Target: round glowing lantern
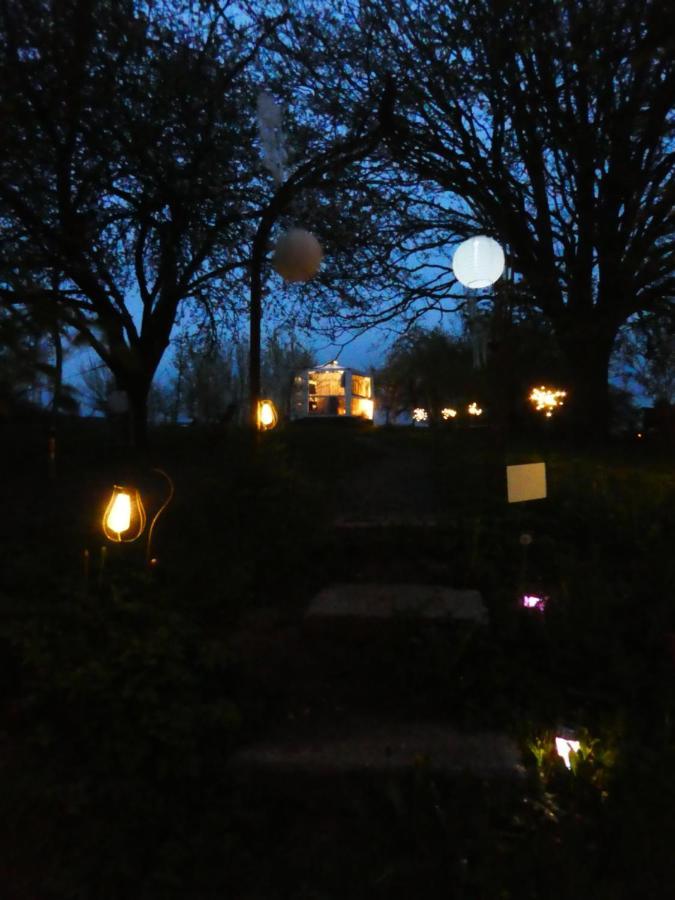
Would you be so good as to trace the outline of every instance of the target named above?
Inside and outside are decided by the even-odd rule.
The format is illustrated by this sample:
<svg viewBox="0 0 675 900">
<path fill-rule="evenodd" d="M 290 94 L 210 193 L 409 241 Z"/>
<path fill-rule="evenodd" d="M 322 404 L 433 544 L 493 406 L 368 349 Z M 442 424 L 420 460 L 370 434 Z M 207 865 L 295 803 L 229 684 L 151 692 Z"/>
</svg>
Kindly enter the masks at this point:
<svg viewBox="0 0 675 900">
<path fill-rule="evenodd" d="M 110 540 L 116 542 L 132 542 L 139 538 L 143 532 L 146 522 L 146 514 L 138 490 L 115 485 L 111 497 L 104 514 L 102 523 L 105 536 Z"/>
<path fill-rule="evenodd" d="M 269 430 L 275 427 L 278 421 L 278 416 L 274 404 L 271 400 L 263 399 L 258 402 L 258 428 L 261 430 Z"/>
<path fill-rule="evenodd" d="M 475 289 L 484 288 L 490 286 L 500 278 L 504 270 L 505 264 L 505 258 L 503 250 L 497 241 L 484 235 L 479 235 L 464 241 L 455 251 L 452 262 L 453 271 L 456 278 L 462 285 Z"/>
<path fill-rule="evenodd" d="M 277 241 L 272 262 L 276 271 L 289 283 L 309 281 L 318 271 L 323 257 L 323 251 L 317 239 L 308 231 L 296 228 L 290 230 L 281 236 Z"/>
</svg>

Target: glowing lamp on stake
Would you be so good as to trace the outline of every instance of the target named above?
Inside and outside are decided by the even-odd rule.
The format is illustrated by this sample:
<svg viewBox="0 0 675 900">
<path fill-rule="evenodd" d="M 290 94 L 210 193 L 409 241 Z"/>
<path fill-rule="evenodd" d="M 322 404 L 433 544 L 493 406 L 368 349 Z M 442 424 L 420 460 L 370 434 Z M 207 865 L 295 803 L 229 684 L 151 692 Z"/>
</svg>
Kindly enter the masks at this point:
<svg viewBox="0 0 675 900">
<path fill-rule="evenodd" d="M 488 287 L 497 281 L 501 276 L 505 267 L 505 257 L 502 248 L 497 241 L 484 235 L 479 235 L 464 241 L 455 251 L 452 262 L 453 271 L 457 280 L 466 287 L 477 289 Z"/>
<path fill-rule="evenodd" d="M 121 487 L 116 485 L 104 514 L 102 524 L 105 537 L 114 542 L 132 542 L 138 539 L 143 532 L 146 522 L 146 514 L 138 491 L 134 488 Z"/>
<path fill-rule="evenodd" d="M 555 739 L 556 752 L 562 759 L 567 769 L 571 769 L 570 752 L 578 752 L 580 748 L 580 741 L 558 736 Z"/>
<path fill-rule="evenodd" d="M 271 400 L 260 400 L 258 404 L 258 426 L 259 430 L 269 430 L 275 427 L 278 421 L 278 417 L 275 406 Z"/>
</svg>

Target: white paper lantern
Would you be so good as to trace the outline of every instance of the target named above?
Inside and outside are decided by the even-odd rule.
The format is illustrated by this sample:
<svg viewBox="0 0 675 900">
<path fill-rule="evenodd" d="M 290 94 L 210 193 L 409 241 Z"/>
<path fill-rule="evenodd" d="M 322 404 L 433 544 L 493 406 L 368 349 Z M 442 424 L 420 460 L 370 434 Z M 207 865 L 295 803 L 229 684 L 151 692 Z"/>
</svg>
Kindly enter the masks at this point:
<svg viewBox="0 0 675 900">
<path fill-rule="evenodd" d="M 497 281 L 504 271 L 505 263 L 504 253 L 497 241 L 484 235 L 479 235 L 465 241 L 456 249 L 452 262 L 453 271 L 457 280 L 466 287 L 477 289 L 487 287 Z"/>
<path fill-rule="evenodd" d="M 273 264 L 276 271 L 289 283 L 307 281 L 311 279 L 319 270 L 323 256 L 323 251 L 317 239 L 308 231 L 301 229 L 291 229 L 280 237 L 277 242 L 273 259 Z"/>
</svg>

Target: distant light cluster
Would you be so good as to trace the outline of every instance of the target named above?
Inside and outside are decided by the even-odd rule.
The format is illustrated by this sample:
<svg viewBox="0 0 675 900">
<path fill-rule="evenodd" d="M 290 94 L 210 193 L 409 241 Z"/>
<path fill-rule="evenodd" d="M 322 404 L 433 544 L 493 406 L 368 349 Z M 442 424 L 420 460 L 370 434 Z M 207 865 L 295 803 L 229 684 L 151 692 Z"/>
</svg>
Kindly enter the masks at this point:
<svg viewBox="0 0 675 900">
<path fill-rule="evenodd" d="M 418 423 L 427 422 L 429 417 L 428 411 L 423 408 L 419 407 L 412 410 L 411 415 L 414 422 Z M 442 419 L 446 421 L 456 418 L 459 414 L 457 409 L 450 407 L 446 407 L 441 410 Z M 476 402 L 472 402 L 467 408 L 468 415 L 476 417 L 482 415 L 484 410 L 478 406 Z"/>
<path fill-rule="evenodd" d="M 529 400 L 534 406 L 537 411 L 543 411 L 546 417 L 551 417 L 556 408 L 561 407 L 564 403 L 564 399 L 568 392 L 541 385 L 539 388 L 533 388 L 529 396 Z"/>
</svg>

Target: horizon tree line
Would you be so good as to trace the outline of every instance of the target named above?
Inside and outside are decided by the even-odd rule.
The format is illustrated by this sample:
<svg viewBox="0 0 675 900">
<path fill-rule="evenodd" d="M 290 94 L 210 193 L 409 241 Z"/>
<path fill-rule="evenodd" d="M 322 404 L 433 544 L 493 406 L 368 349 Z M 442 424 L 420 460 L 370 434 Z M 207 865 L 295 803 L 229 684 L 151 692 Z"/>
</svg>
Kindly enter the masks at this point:
<svg viewBox="0 0 675 900">
<path fill-rule="evenodd" d="M 209 3 L 70 0 L 55 7 L 46 0 L 29 0 L 0 9 L 0 103 L 5 131 L 0 157 L 0 303 L 5 322 L 48 317 L 52 334 L 74 335 L 96 353 L 129 398 L 134 441 L 145 444 L 148 394 L 181 309 L 206 322 L 242 322 L 257 308 L 314 335 L 387 323 L 406 331 L 428 311 L 463 311 L 471 300 L 452 277 L 449 247 L 477 231 L 492 234 L 506 246 L 513 281 L 489 298 L 496 317 L 506 289 L 509 308 L 537 315 L 553 335 L 573 397 L 576 432 L 604 434 L 609 416 L 608 369 L 617 337 L 642 319 L 660 324 L 633 351 L 655 356 L 653 334 L 667 340 L 674 281 L 673 202 L 675 192 L 673 128 L 675 89 L 673 30 L 663 26 L 674 15 L 660 1 L 524 0 L 449 0 L 443 4 L 371 0 L 329 8 L 315 2 L 242 3 L 235 13 Z M 270 252 L 280 231 L 297 223 L 315 232 L 326 250 L 326 266 L 311 284 L 287 289 L 271 273 Z M 255 126 L 255 99 L 262 87 L 285 103 L 290 175 L 275 190 L 260 158 Z"/>
</svg>

